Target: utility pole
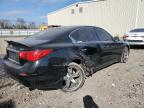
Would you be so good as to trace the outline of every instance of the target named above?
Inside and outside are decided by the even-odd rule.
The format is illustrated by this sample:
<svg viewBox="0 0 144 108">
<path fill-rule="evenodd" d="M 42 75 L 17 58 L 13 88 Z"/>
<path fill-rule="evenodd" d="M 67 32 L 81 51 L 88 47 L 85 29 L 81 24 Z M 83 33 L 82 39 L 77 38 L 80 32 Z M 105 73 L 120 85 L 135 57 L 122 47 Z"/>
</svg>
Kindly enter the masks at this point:
<svg viewBox="0 0 144 108">
<path fill-rule="evenodd" d="M 136 15 L 135 24 L 135 28 L 139 27 L 138 26 L 138 22 L 139 14 L 140 6 L 140 2 L 143 0 L 137 0 L 136 11 Z"/>
</svg>

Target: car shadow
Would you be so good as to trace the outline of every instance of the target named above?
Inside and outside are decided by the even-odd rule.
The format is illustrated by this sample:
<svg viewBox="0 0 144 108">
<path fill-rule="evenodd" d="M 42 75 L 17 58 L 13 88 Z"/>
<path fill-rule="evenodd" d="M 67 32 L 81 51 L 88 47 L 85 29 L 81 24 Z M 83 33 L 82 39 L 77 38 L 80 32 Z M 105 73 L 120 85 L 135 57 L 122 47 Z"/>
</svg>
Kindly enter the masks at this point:
<svg viewBox="0 0 144 108">
<path fill-rule="evenodd" d="M 9 77 L 5 71 L 3 61 L 3 55 L 0 54 L 0 79 L 9 78 Z"/>
<path fill-rule="evenodd" d="M 0 104 L 0 108 L 15 108 L 15 103 L 11 100 L 7 100 L 9 101 L 5 101 L 1 103 Z"/>
<path fill-rule="evenodd" d="M 93 99 L 90 95 L 86 95 L 84 98 L 83 96 L 84 108 L 99 108 L 97 104 L 93 101 Z"/>
<path fill-rule="evenodd" d="M 130 48 L 133 49 L 144 49 L 144 46 L 132 46 L 131 44 Z"/>
</svg>

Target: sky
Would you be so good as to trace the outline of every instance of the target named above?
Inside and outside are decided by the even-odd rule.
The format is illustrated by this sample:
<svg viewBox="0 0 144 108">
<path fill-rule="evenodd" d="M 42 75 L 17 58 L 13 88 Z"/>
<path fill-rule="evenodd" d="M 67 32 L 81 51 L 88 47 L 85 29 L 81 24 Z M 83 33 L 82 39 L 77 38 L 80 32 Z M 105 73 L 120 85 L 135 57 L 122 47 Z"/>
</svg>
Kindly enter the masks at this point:
<svg viewBox="0 0 144 108">
<path fill-rule="evenodd" d="M 25 18 L 23 19 L 27 22 L 32 21 L 39 23 L 43 22 L 47 23 L 47 15 L 48 13 L 64 7 L 72 4 L 80 0 L 0 0 L 0 19 L 7 19 L 12 21 L 16 21 L 18 17 L 19 18 Z"/>
</svg>

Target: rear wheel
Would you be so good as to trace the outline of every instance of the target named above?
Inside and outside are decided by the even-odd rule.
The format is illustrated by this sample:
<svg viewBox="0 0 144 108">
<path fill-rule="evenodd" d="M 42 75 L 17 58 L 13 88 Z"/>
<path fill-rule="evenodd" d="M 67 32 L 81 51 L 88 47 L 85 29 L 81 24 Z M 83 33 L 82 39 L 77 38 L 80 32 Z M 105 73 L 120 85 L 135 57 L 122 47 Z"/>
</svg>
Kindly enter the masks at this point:
<svg viewBox="0 0 144 108">
<path fill-rule="evenodd" d="M 128 61 L 129 53 L 128 47 L 125 47 L 123 50 L 123 52 L 121 58 L 121 63 L 126 63 Z"/>
<path fill-rule="evenodd" d="M 65 77 L 64 75 L 64 84 L 62 90 L 66 92 L 72 92 L 77 90 L 81 87 L 82 87 L 85 81 L 85 72 L 82 66 L 76 63 L 73 62 L 69 64 L 67 68 L 67 73 Z"/>
</svg>

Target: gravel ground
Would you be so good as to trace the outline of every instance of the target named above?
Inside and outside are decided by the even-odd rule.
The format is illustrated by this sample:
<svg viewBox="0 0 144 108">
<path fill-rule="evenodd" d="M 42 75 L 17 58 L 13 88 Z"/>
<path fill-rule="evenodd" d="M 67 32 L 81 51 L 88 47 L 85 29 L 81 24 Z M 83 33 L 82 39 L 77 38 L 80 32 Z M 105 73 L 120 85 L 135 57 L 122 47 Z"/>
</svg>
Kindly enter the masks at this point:
<svg viewBox="0 0 144 108">
<path fill-rule="evenodd" d="M 0 108 L 6 108 L 4 107 L 11 108 L 144 108 L 144 49 L 132 49 L 128 63 L 125 64 L 119 63 L 112 65 L 109 67 L 101 70 L 97 72 L 91 77 L 87 78 L 87 79 L 83 87 L 79 90 L 75 92 L 71 93 L 65 93 L 60 90 L 46 91 L 42 91 L 38 90 L 30 91 L 25 87 L 14 81 L 5 75 L 2 64 L 2 60 L 0 60 Z"/>
</svg>

